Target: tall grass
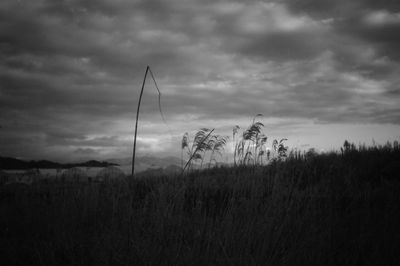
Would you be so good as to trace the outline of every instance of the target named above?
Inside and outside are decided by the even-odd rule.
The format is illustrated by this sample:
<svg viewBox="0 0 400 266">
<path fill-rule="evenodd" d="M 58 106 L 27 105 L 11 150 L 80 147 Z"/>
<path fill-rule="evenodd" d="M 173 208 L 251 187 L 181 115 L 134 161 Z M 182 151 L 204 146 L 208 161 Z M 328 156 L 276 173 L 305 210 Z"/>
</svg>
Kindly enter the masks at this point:
<svg viewBox="0 0 400 266">
<path fill-rule="evenodd" d="M 340 154 L 290 153 L 285 161 L 275 160 L 268 165 L 255 167 L 246 165 L 193 171 L 186 175 L 138 178 L 125 182 L 81 184 L 42 183 L 31 186 L 2 186 L 0 193 L 0 255 L 3 265 L 221 265 L 396 265 L 400 257 L 400 177 L 399 172 L 400 150 L 398 145 L 391 144 L 381 147 L 353 147 Z"/>
</svg>

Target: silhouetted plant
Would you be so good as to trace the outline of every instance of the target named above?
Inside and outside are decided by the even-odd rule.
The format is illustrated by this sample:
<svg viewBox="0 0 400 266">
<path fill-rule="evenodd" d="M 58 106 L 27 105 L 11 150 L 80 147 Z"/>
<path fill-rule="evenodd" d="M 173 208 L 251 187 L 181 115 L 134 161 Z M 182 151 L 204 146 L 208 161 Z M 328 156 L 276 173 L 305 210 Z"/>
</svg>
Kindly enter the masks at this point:
<svg viewBox="0 0 400 266">
<path fill-rule="evenodd" d="M 235 125 L 233 128 L 233 141 L 234 149 L 233 147 L 234 152 L 233 156 L 234 162 L 234 166 L 238 165 L 237 164 L 236 161 L 236 157 L 238 153 L 238 150 L 237 150 L 239 146 L 238 145 L 238 139 L 236 137 L 240 128 L 238 125 Z"/>
<path fill-rule="evenodd" d="M 266 137 L 261 133 L 262 129 L 264 126 L 261 122 L 254 120 L 258 117 L 263 115 L 257 114 L 253 119 L 252 123 L 241 135 L 241 140 L 236 140 L 234 152 L 234 162 L 235 166 L 238 162 L 240 165 L 249 164 L 252 160 L 255 165 L 257 160 L 258 157 L 257 150 L 260 150 L 261 146 L 259 145 L 264 145 L 266 141 Z M 234 137 L 238 134 L 239 126 L 235 126 L 233 129 L 233 133 Z M 265 141 L 261 141 L 261 139 L 265 139 Z"/>
<path fill-rule="evenodd" d="M 288 146 L 285 146 L 284 143 L 288 139 L 284 138 L 279 141 L 275 139 L 273 142 L 273 147 L 278 156 L 278 159 L 281 160 L 286 157 L 287 157 Z"/>
<path fill-rule="evenodd" d="M 233 129 L 233 137 L 234 151 L 233 153 L 234 165 L 263 165 L 263 157 L 266 155 L 268 162 L 271 158 L 271 154 L 270 150 L 267 150 L 266 145 L 268 138 L 262 131 L 264 124 L 259 121 L 256 121 L 256 118 L 262 116 L 262 114 L 257 114 L 253 119 L 251 125 L 239 135 L 239 131 L 240 127 L 236 125 Z M 284 145 L 284 141 L 288 139 L 282 139 L 279 143 L 276 139 L 273 144 L 273 147 L 277 154 L 278 158 L 282 158 L 288 156 L 286 155 L 288 147 Z"/>
<path fill-rule="evenodd" d="M 186 148 L 189 159 L 183 168 L 183 172 L 187 166 L 189 170 L 192 166 L 192 161 L 200 161 L 200 168 L 201 168 L 206 157 L 206 153 L 209 152 L 210 159 L 209 160 L 209 167 L 211 167 L 211 163 L 214 162 L 216 163 L 216 155 L 222 155 L 228 136 L 212 135 L 213 130 L 206 128 L 201 128 L 195 135 L 193 142 L 190 143 L 189 135 L 186 131 L 182 139 L 182 154 L 181 152 L 182 160 L 182 166 L 183 164 L 183 152 Z"/>
<path fill-rule="evenodd" d="M 267 141 L 268 137 L 263 134 L 259 134 L 256 139 L 256 143 L 255 154 L 257 154 L 257 156 L 255 164 L 262 164 L 262 159 L 266 152 L 265 145 Z"/>
<path fill-rule="evenodd" d="M 342 155 L 345 154 L 349 153 L 349 152 L 357 150 L 356 149 L 356 147 L 354 143 L 350 143 L 349 141 L 345 140 L 343 146 L 342 148 L 341 146 L 341 151 Z"/>
<path fill-rule="evenodd" d="M 185 134 L 183 136 L 181 144 L 181 167 L 183 170 L 183 152 L 185 148 L 189 148 L 189 136 L 188 132 L 185 132 Z"/>
<path fill-rule="evenodd" d="M 208 147 L 210 150 L 211 151 L 209 164 L 209 168 L 211 167 L 211 163 L 214 162 L 216 165 L 217 163 L 217 159 L 216 161 L 215 155 L 218 155 L 222 157 L 222 153 L 226 144 L 226 142 L 228 138 L 227 136 L 213 135 L 210 140 L 209 143 Z"/>
</svg>

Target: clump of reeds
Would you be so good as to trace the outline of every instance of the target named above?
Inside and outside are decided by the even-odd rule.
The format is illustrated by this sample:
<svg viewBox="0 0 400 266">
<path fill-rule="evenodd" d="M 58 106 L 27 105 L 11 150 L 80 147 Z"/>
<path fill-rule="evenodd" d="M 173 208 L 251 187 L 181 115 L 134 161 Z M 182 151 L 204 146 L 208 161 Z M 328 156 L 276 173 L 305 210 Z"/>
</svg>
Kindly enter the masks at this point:
<svg viewBox="0 0 400 266">
<path fill-rule="evenodd" d="M 288 148 L 288 147 L 283 144 L 288 139 L 284 138 L 279 141 L 275 139 L 272 144 L 272 147 L 276 155 L 271 158 L 271 151 L 265 147 L 268 139 L 268 138 L 262 131 L 264 124 L 259 121 L 256 121 L 257 118 L 262 116 L 262 114 L 257 114 L 253 119 L 249 127 L 239 134 L 240 127 L 237 125 L 233 127 L 233 135 L 234 151 L 233 155 L 234 161 L 234 165 L 262 165 L 264 161 L 264 156 L 267 156 L 266 161 L 270 161 L 270 159 L 276 159 L 280 160 L 286 157 Z"/>
<path fill-rule="evenodd" d="M 212 163 L 217 164 L 216 156 L 218 155 L 221 156 L 227 141 L 228 137 L 226 136 L 222 136 L 217 134 L 213 134 L 214 129 L 202 128 L 195 135 L 193 141 L 191 141 L 188 133 L 186 132 L 183 136 L 181 146 L 182 151 L 181 155 L 182 165 L 183 167 L 183 154 L 186 149 L 186 153 L 189 159 L 183 168 L 184 172 L 186 168 L 190 169 L 193 165 L 193 162 L 199 162 L 199 166 L 201 169 L 206 158 L 208 158 L 208 167 L 211 167 Z"/>
</svg>

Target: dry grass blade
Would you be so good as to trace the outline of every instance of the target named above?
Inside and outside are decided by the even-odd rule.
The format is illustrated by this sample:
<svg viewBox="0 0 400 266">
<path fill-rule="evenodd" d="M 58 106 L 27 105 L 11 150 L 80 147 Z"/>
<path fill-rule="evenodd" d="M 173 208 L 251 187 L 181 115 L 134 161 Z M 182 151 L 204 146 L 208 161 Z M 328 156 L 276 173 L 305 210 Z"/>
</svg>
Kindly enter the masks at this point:
<svg viewBox="0 0 400 266">
<path fill-rule="evenodd" d="M 137 130 L 139 118 L 140 106 L 147 77 L 148 73 L 150 72 L 151 77 L 153 81 L 158 92 L 158 103 L 159 111 L 163 121 L 167 127 L 170 134 L 172 136 L 171 131 L 166 121 L 163 113 L 161 107 L 161 92 L 156 81 L 152 71 L 151 70 L 149 66 L 147 66 L 146 69 L 144 77 L 140 94 L 137 108 L 136 119 L 135 127 L 134 140 L 133 152 L 132 159 L 132 169 L 131 174 L 133 178 L 134 174 L 135 158 L 136 152 L 136 148 Z"/>
<path fill-rule="evenodd" d="M 139 118 L 139 114 L 141 101 L 143 94 L 145 84 L 148 72 L 149 72 L 150 67 L 148 66 L 147 65 L 144 77 L 140 94 L 137 109 L 135 126 L 134 141 L 133 151 L 132 160 L 132 169 L 131 174 L 133 178 L 134 174 L 135 160 L 136 151 L 137 130 Z"/>
</svg>

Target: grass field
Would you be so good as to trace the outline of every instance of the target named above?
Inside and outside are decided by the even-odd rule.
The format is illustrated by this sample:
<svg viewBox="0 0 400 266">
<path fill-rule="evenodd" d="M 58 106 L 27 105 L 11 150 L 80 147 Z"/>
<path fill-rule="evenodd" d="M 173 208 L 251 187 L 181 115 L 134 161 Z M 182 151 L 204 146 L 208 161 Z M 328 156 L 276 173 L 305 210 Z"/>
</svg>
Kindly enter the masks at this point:
<svg viewBox="0 0 400 266">
<path fill-rule="evenodd" d="M 183 176 L 142 177 L 138 179 L 103 183 L 69 184 L 43 182 L 31 185 L 14 184 L 0 187 L 0 254 L 2 265 L 398 265 L 400 257 L 400 149 L 397 145 L 388 144 L 382 147 L 351 147 L 340 153 L 320 154 L 292 154 L 284 161 L 277 160 L 266 166 L 243 166 L 195 171 Z"/>
</svg>

